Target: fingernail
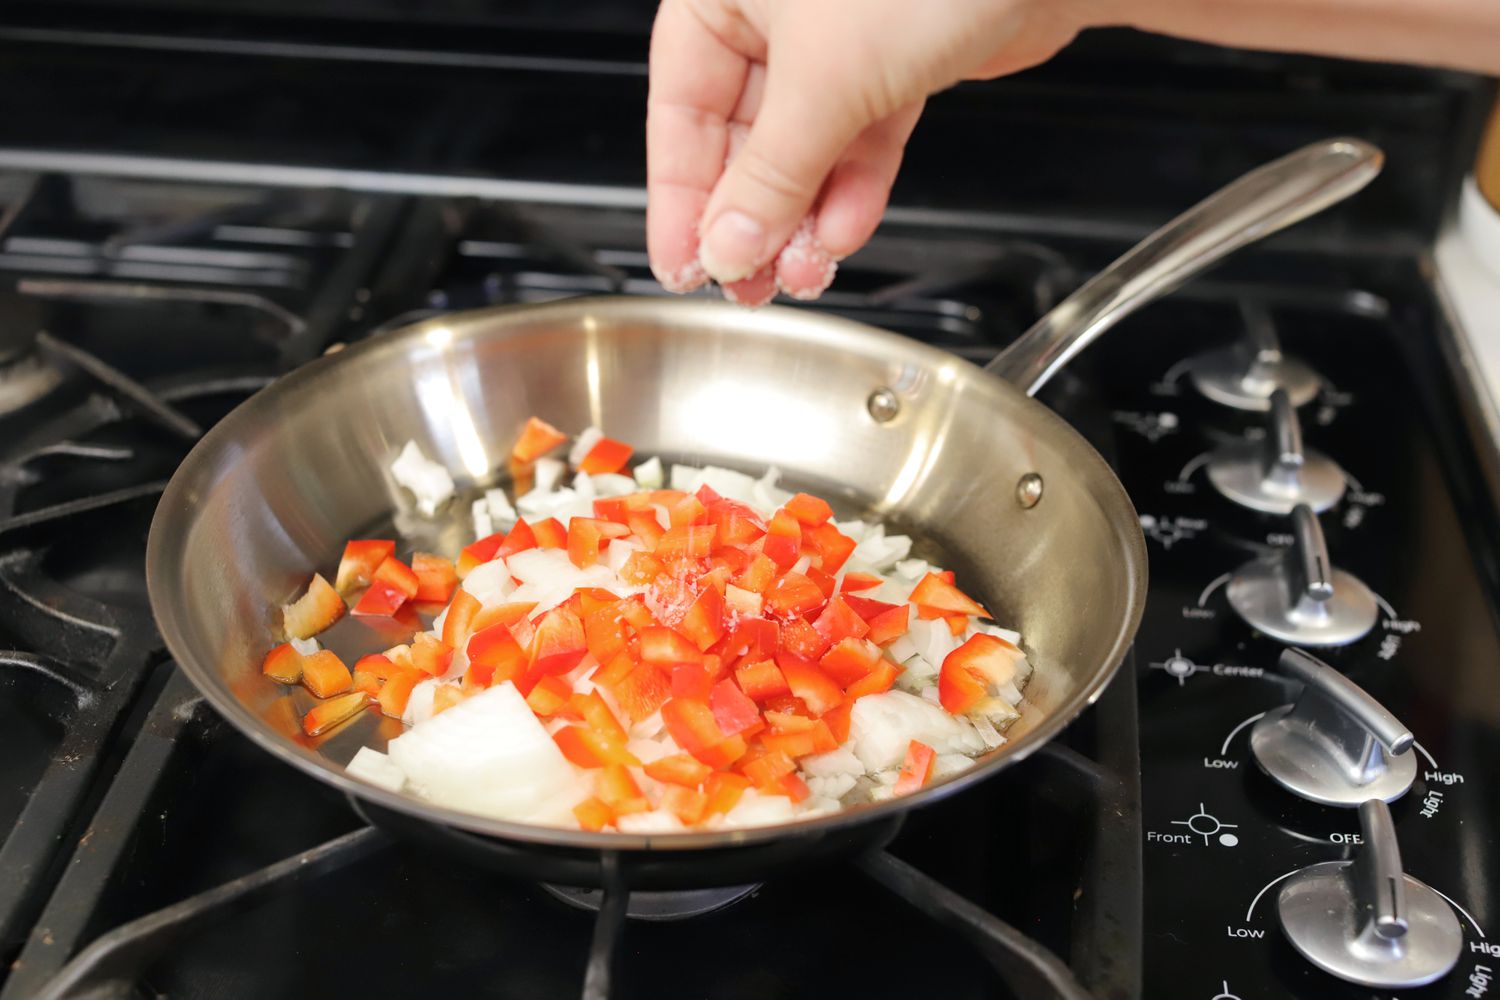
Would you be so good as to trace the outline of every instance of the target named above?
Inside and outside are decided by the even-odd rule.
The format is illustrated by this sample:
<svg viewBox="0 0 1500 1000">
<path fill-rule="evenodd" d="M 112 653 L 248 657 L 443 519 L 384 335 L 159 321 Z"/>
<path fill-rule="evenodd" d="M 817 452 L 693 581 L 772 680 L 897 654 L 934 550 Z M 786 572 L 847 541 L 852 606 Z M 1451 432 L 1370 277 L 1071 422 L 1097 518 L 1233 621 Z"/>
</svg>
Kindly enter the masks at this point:
<svg viewBox="0 0 1500 1000">
<path fill-rule="evenodd" d="M 731 210 L 723 213 L 714 220 L 701 239 L 699 251 L 699 259 L 710 276 L 721 283 L 740 280 L 755 272 L 765 251 L 766 230 L 759 222 L 742 212 Z"/>
</svg>

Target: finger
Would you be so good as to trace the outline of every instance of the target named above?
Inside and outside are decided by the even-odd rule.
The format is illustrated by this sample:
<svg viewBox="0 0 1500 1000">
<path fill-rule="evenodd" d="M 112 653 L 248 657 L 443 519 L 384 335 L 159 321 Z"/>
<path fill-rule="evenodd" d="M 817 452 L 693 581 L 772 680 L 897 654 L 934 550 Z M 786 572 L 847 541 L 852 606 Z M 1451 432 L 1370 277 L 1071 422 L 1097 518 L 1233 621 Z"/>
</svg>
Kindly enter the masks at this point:
<svg viewBox="0 0 1500 1000">
<path fill-rule="evenodd" d="M 836 165 L 825 188 L 817 215 L 815 232 L 815 243 L 836 259 L 847 257 L 866 243 L 877 227 L 883 214 L 909 138 L 924 106 L 918 102 L 871 126 L 851 145 L 847 156 Z"/>
<path fill-rule="evenodd" d="M 737 281 L 723 283 L 722 290 L 725 298 L 730 302 L 753 307 L 766 304 L 776 295 L 777 285 L 774 264 L 768 264 L 751 276 Z"/>
<path fill-rule="evenodd" d="M 837 270 L 837 261 L 819 242 L 815 234 L 815 221 L 813 215 L 804 217 L 788 243 L 779 253 L 775 262 L 776 283 L 779 289 L 791 297 L 805 301 L 816 299 L 830 286 Z"/>
<path fill-rule="evenodd" d="M 716 184 L 705 212 L 699 254 L 708 275 L 724 283 L 751 276 L 774 258 L 807 213 L 835 162 L 862 127 L 860 103 L 840 75 L 826 71 L 826 62 L 807 39 L 790 37 L 778 40 L 775 65 L 768 66 L 764 94 L 744 146 Z"/>
<path fill-rule="evenodd" d="M 706 280 L 698 259 L 698 226 L 713 187 L 722 174 L 728 141 L 727 123 L 743 96 L 749 69 L 748 58 L 707 27 L 684 0 L 663 0 L 652 35 L 647 123 L 647 249 L 653 272 L 668 291 L 687 291 Z"/>
</svg>

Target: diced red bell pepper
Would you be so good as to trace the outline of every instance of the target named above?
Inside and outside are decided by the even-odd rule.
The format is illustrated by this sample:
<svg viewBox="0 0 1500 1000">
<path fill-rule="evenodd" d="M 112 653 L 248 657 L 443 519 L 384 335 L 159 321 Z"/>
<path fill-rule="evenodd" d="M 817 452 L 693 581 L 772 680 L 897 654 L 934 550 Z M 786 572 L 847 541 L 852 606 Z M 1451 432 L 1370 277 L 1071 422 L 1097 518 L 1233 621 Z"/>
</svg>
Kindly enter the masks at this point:
<svg viewBox="0 0 1500 1000">
<path fill-rule="evenodd" d="M 778 618 L 789 619 L 810 614 L 822 607 L 826 599 L 821 589 L 805 575 L 798 573 L 786 573 L 770 587 L 765 596 L 765 609 Z"/>
<path fill-rule="evenodd" d="M 804 618 L 794 618 L 783 625 L 781 633 L 781 644 L 783 648 L 804 659 L 816 661 L 826 652 L 829 644 Z"/>
<path fill-rule="evenodd" d="M 517 462 L 528 463 L 533 462 L 566 441 L 567 436 L 550 424 L 533 415 L 528 419 L 512 449 L 511 458 Z"/>
<path fill-rule="evenodd" d="M 989 684 L 993 678 L 1001 678 L 1014 671 L 1014 665 L 1003 641 L 980 632 L 949 654 L 944 660 L 939 674 L 939 689 L 940 703 L 950 714 L 959 715 L 970 710 L 987 696 Z"/>
<path fill-rule="evenodd" d="M 767 794 L 784 794 L 780 781 L 784 776 L 794 773 L 796 769 L 795 761 L 783 752 L 771 750 L 744 763 L 740 769 L 755 785 L 757 789 Z"/>
<path fill-rule="evenodd" d="M 527 653 L 506 624 L 497 624 L 475 631 L 468 641 L 466 650 L 471 669 L 481 666 L 487 668 L 491 674 L 485 686 L 492 686 L 509 680 L 521 687 L 527 666 Z"/>
<path fill-rule="evenodd" d="M 833 513 L 829 504 L 820 498 L 804 493 L 798 493 L 785 503 L 783 508 L 803 525 L 813 527 L 823 524 L 831 518 Z"/>
<path fill-rule="evenodd" d="M 708 510 L 704 503 L 696 496 L 685 496 L 668 507 L 669 522 L 672 528 L 698 525 L 704 525 L 708 523 Z"/>
<path fill-rule="evenodd" d="M 447 670 L 453 656 L 453 648 L 446 643 L 426 633 L 420 633 L 415 638 L 411 647 L 411 655 L 414 668 L 431 676 L 440 676 Z"/>
<path fill-rule="evenodd" d="M 322 734 L 357 714 L 369 701 L 368 695 L 360 691 L 354 691 L 322 703 L 316 706 L 305 715 L 303 722 L 303 732 L 311 738 Z"/>
<path fill-rule="evenodd" d="M 703 791 L 678 785 L 674 785 L 666 789 L 662 796 L 661 806 L 676 815 L 684 824 L 691 826 L 701 822 L 705 815 L 709 799 Z"/>
<path fill-rule="evenodd" d="M 640 656 L 643 662 L 669 668 L 678 664 L 701 664 L 702 655 L 696 645 L 677 631 L 661 626 L 652 626 L 639 630 Z"/>
<path fill-rule="evenodd" d="M 273 648 L 263 660 L 262 674 L 284 684 L 295 684 L 302 678 L 302 655 L 287 642 Z"/>
<path fill-rule="evenodd" d="M 628 514 L 626 522 L 632 534 L 649 550 L 654 550 L 667 529 L 662 527 L 654 510 L 633 511 Z"/>
<path fill-rule="evenodd" d="M 853 696 L 849 696 L 843 704 L 829 711 L 819 718 L 829 726 L 830 731 L 837 743 L 844 744 L 849 738 L 851 723 L 851 713 L 854 703 Z"/>
<path fill-rule="evenodd" d="M 930 777 L 936 752 L 930 747 L 916 740 L 911 740 L 901 771 L 893 788 L 894 794 L 901 795 L 918 790 L 926 784 Z"/>
<path fill-rule="evenodd" d="M 690 639 L 700 651 L 706 650 L 724 635 L 723 614 L 724 602 L 720 592 L 710 585 L 703 588 L 676 626 L 676 630 Z"/>
<path fill-rule="evenodd" d="M 580 826 L 584 831 L 597 832 L 613 821 L 613 814 L 609 807 L 597 797 L 591 796 L 574 807 L 572 811 Z"/>
<path fill-rule="evenodd" d="M 609 806 L 616 816 L 637 812 L 648 811 L 651 806 L 625 765 L 607 763 L 597 779 L 597 787 L 598 797 Z"/>
<path fill-rule="evenodd" d="M 792 712 L 776 711 L 772 710 L 765 713 L 765 718 L 774 733 L 785 733 L 806 732 L 812 730 L 821 720 Z"/>
<path fill-rule="evenodd" d="M 470 624 L 470 635 L 498 624 L 515 627 L 511 630 L 516 636 L 518 642 L 522 642 L 519 625 L 529 617 L 537 602 L 513 602 L 489 607 L 477 613 Z"/>
<path fill-rule="evenodd" d="M 597 564 L 603 545 L 610 539 L 623 537 L 630 533 L 627 526 L 610 521 L 591 518 L 573 517 L 570 521 L 567 531 L 567 548 L 570 559 L 577 568 L 585 568 Z"/>
<path fill-rule="evenodd" d="M 685 525 L 673 527 L 665 532 L 657 543 L 654 552 L 658 559 L 669 561 L 676 559 L 706 559 L 711 553 L 716 538 L 716 529 L 711 525 Z"/>
<path fill-rule="evenodd" d="M 302 658 L 302 683 L 315 697 L 324 698 L 349 690 L 352 680 L 351 672 L 334 652 L 324 649 Z"/>
<path fill-rule="evenodd" d="M 657 711 L 670 696 L 670 681 L 666 673 L 653 664 L 642 663 L 635 666 L 623 679 L 609 689 L 616 701 L 634 724 L 647 718 Z"/>
<path fill-rule="evenodd" d="M 838 748 L 839 743 L 834 737 L 827 723 L 820 719 L 814 720 L 808 729 L 792 732 L 782 732 L 763 734 L 759 737 L 763 745 L 769 750 L 794 758 L 829 752 Z"/>
<path fill-rule="evenodd" d="M 950 582 L 934 573 L 928 572 L 910 594 L 910 602 L 921 608 L 931 609 L 946 614 L 976 615 L 985 618 L 990 617 L 987 611 L 978 603 L 966 595 Z"/>
<path fill-rule="evenodd" d="M 401 718 L 405 710 L 413 688 L 424 676 L 415 671 L 402 671 L 385 680 L 377 699 L 382 713 L 393 718 Z"/>
<path fill-rule="evenodd" d="M 445 613 L 442 634 L 443 641 L 455 648 L 464 647 L 474 627 L 475 619 L 483 609 L 481 602 L 467 591 L 459 589 L 455 594 Z"/>
<path fill-rule="evenodd" d="M 383 561 L 372 576 L 370 585 L 353 609 L 355 615 L 389 617 L 395 614 L 406 602 L 415 598 L 420 585 L 417 575 L 409 566 L 392 556 Z"/>
<path fill-rule="evenodd" d="M 703 788 L 708 798 L 705 816 L 728 813 L 737 805 L 744 792 L 750 785 L 750 781 L 741 775 L 728 772 L 714 772 L 706 780 Z"/>
<path fill-rule="evenodd" d="M 846 638 L 863 638 L 869 631 L 868 625 L 842 595 L 835 595 L 828 603 L 813 624 L 814 629 L 830 644 L 836 644 Z"/>
<path fill-rule="evenodd" d="M 534 679 L 543 675 L 565 673 L 573 669 L 588 652 L 582 623 L 576 614 L 564 607 L 556 607 L 546 613 L 537 625 L 529 653 L 530 664 L 527 676 Z"/>
<path fill-rule="evenodd" d="M 769 524 L 764 538 L 762 551 L 775 565 L 778 570 L 784 572 L 790 568 L 799 557 L 802 545 L 802 528 L 799 522 L 784 510 L 776 512 Z"/>
<path fill-rule="evenodd" d="M 479 539 L 461 549 L 456 565 L 456 574 L 460 580 L 465 579 L 474 568 L 495 558 L 497 551 L 507 536 L 503 533 L 495 533 Z"/>
<path fill-rule="evenodd" d="M 747 618 L 740 621 L 723 643 L 719 651 L 721 655 L 730 660 L 746 656 L 762 659 L 773 656 L 779 647 L 781 628 L 777 622 L 759 618 Z"/>
<path fill-rule="evenodd" d="M 579 465 L 579 470 L 590 475 L 610 474 L 618 472 L 625 467 L 633 453 L 631 445 L 606 437 L 599 440 L 584 457 Z"/>
<path fill-rule="evenodd" d="M 879 587 L 883 582 L 882 578 L 877 575 L 862 573 L 849 573 L 844 576 L 839 589 L 844 593 L 854 593 L 866 591 Z"/>
<path fill-rule="evenodd" d="M 782 653 L 777 656 L 776 660 L 794 696 L 804 702 L 813 715 L 821 715 L 839 705 L 843 700 L 843 692 L 839 685 L 816 665 L 792 654 Z"/>
<path fill-rule="evenodd" d="M 664 571 L 664 565 L 648 552 L 636 551 L 631 553 L 622 567 L 619 574 L 625 582 L 638 586 L 647 586 L 657 579 Z"/>
<path fill-rule="evenodd" d="M 626 648 L 628 637 L 628 627 L 622 616 L 617 601 L 588 613 L 583 620 L 586 644 L 589 651 L 600 664 L 607 664 Z"/>
<path fill-rule="evenodd" d="M 821 560 L 821 569 L 828 573 L 837 573 L 842 567 L 857 546 L 855 541 L 839 532 L 832 523 L 827 523 L 806 530 L 806 539 L 813 549 L 819 553 Z"/>
<path fill-rule="evenodd" d="M 790 689 L 783 674 L 775 662 L 769 659 L 765 659 L 739 666 L 735 672 L 735 679 L 746 696 L 757 702 L 762 702 L 774 697 L 790 693 Z"/>
<path fill-rule="evenodd" d="M 628 734 L 608 706 L 596 691 L 591 691 L 586 694 L 574 693 L 571 697 L 569 704 L 570 709 L 578 714 L 591 729 L 605 739 L 623 746 L 628 741 Z"/>
<path fill-rule="evenodd" d="M 842 687 L 849 687 L 868 675 L 882 659 L 880 648 L 867 640 L 849 637 L 838 641 L 819 661 L 819 666 Z"/>
<path fill-rule="evenodd" d="M 566 759 L 577 766 L 587 768 L 598 768 L 603 766 L 603 761 L 596 755 L 591 747 L 584 741 L 583 736 L 586 731 L 582 726 L 566 726 L 554 732 L 552 738 Z"/>
<path fill-rule="evenodd" d="M 713 774 L 713 770 L 689 754 L 681 753 L 668 756 L 646 764 L 643 769 L 647 775 L 658 781 L 697 788 Z"/>
<path fill-rule="evenodd" d="M 612 607 L 620 601 L 619 597 L 611 591 L 603 588 L 593 587 L 579 588 L 574 592 L 579 601 L 582 609 L 581 616 L 586 616 L 607 607 Z"/>
<path fill-rule="evenodd" d="M 755 702 L 745 695 L 734 680 L 724 679 L 713 686 L 708 700 L 715 719 L 725 736 L 733 736 L 751 729 L 762 721 L 759 710 Z"/>
<path fill-rule="evenodd" d="M 418 588 L 413 599 L 418 601 L 446 603 L 452 598 L 458 582 L 454 562 L 444 557 L 427 553 L 418 552 L 413 555 L 411 567 L 418 580 Z"/>
<path fill-rule="evenodd" d="M 747 546 L 766 534 L 766 524 L 759 514 L 746 505 L 732 501 L 721 499 L 708 506 L 708 522 L 717 528 L 717 546 Z"/>
<path fill-rule="evenodd" d="M 321 575 L 315 574 L 304 594 L 294 602 L 283 606 L 283 624 L 286 635 L 291 639 L 304 639 L 309 638 L 325 630 L 341 617 L 347 610 L 343 600 L 335 590 Z"/>
<path fill-rule="evenodd" d="M 707 671 L 701 664 L 683 663 L 671 667 L 671 693 L 674 698 L 684 698 L 700 700 L 708 700 L 713 683 Z"/>
<path fill-rule="evenodd" d="M 565 549 L 567 545 L 567 531 L 557 519 L 550 517 L 530 527 L 535 541 L 535 547 L 543 549 Z"/>
<path fill-rule="evenodd" d="M 944 620 L 949 629 L 951 634 L 955 637 L 961 636 L 967 629 L 970 622 L 970 616 L 966 615 L 945 615 Z"/>
<path fill-rule="evenodd" d="M 805 800 L 811 793 L 807 785 L 797 773 L 793 772 L 781 777 L 780 784 L 781 793 L 786 795 L 795 803 Z"/>
<path fill-rule="evenodd" d="M 346 543 L 336 574 L 335 589 L 342 594 L 368 584 L 373 574 L 383 561 L 394 554 L 396 544 L 391 540 L 352 540 Z"/>
<path fill-rule="evenodd" d="M 539 679 L 526 698 L 527 704 L 537 716 L 546 718 L 556 714 L 568 704 L 573 695 L 572 686 L 563 678 L 552 674 Z"/>
<path fill-rule="evenodd" d="M 883 693 L 891 688 L 900 672 L 901 668 L 888 660 L 881 658 L 873 669 L 863 677 L 847 686 L 845 693 L 846 702 L 851 702 L 865 695 Z"/>
<path fill-rule="evenodd" d="M 356 691 L 364 691 L 372 697 L 380 697 L 380 678 L 356 667 L 353 681 L 350 681 L 350 689 Z"/>
<path fill-rule="evenodd" d="M 818 586 L 826 600 L 834 597 L 837 584 L 836 578 L 832 575 L 810 565 L 804 574 Z"/>
<path fill-rule="evenodd" d="M 704 763 L 716 769 L 727 767 L 744 754 L 747 748 L 744 739 L 738 736 L 726 737 L 720 729 L 707 702 L 693 699 L 672 698 L 661 706 L 662 718 L 669 732 L 680 747 Z"/>
<path fill-rule="evenodd" d="M 776 563 L 764 553 L 757 553 L 751 559 L 747 566 L 734 577 L 735 585 L 748 591 L 763 594 L 774 582 L 778 573 Z"/>
<path fill-rule="evenodd" d="M 907 633 L 910 619 L 910 605 L 898 605 L 868 620 L 870 630 L 866 638 L 880 646 L 885 646 Z"/>
</svg>

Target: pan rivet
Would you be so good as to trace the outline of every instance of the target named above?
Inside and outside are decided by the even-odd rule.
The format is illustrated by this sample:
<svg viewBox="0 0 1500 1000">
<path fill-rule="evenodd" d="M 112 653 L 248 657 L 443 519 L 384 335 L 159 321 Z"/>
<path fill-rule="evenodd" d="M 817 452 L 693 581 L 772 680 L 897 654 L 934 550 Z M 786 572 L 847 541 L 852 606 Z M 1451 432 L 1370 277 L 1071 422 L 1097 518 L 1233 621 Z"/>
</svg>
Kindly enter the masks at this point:
<svg viewBox="0 0 1500 1000">
<path fill-rule="evenodd" d="M 900 411 L 900 403 L 894 392 L 886 387 L 880 387 L 871 393 L 867 401 L 867 409 L 872 418 L 879 423 L 887 423 L 896 417 Z"/>
<path fill-rule="evenodd" d="M 1029 509 L 1035 506 L 1040 501 L 1043 491 L 1043 480 L 1039 474 L 1032 472 L 1022 476 L 1018 482 L 1016 493 L 1018 502 L 1023 509 Z"/>
</svg>

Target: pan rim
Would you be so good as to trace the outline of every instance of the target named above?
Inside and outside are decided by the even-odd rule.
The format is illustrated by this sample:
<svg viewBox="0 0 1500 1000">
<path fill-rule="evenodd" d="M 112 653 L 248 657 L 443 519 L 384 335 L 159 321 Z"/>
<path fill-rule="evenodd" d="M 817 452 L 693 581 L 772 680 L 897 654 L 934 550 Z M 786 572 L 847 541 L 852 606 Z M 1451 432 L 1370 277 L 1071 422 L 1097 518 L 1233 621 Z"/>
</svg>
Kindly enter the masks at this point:
<svg viewBox="0 0 1500 1000">
<path fill-rule="evenodd" d="M 783 306 L 769 306 L 752 313 L 723 301 L 655 296 L 590 296 L 537 304 L 515 304 L 447 314 L 386 331 L 293 370 L 237 406 L 198 440 L 174 473 L 153 515 L 146 551 L 147 590 L 154 617 L 172 659 L 214 709 L 245 736 L 279 760 L 355 799 L 469 833 L 546 848 L 594 849 L 624 852 L 721 849 L 760 844 L 788 837 L 821 837 L 929 805 L 995 776 L 1051 741 L 1097 700 L 1116 675 L 1133 642 L 1144 613 L 1148 567 L 1145 541 L 1128 494 L 1104 458 L 1065 420 L 1002 379 L 942 349 L 849 319 Z M 600 306 L 614 313 L 637 310 L 643 320 L 660 320 L 663 314 L 717 313 L 721 320 L 770 315 L 779 322 L 757 326 L 757 333 L 794 340 L 809 332 L 858 344 L 869 354 L 897 345 L 904 354 L 925 354 L 931 364 L 957 365 L 983 377 L 976 382 L 998 393 L 1019 395 L 1032 417 L 1075 439 L 1103 475 L 1098 479 L 1130 515 L 1134 530 L 1122 533 L 1128 610 L 1123 625 L 1106 655 L 1093 665 L 1079 691 L 1017 740 L 975 760 L 977 765 L 915 793 L 780 824 L 707 831 L 681 831 L 653 834 L 583 831 L 476 815 L 433 804 L 408 793 L 392 792 L 357 780 L 325 758 L 271 731 L 230 692 L 220 675 L 194 658 L 170 595 L 173 553 L 181 550 L 183 540 L 169 536 L 164 526 L 173 511 L 190 505 L 190 491 L 200 477 L 193 474 L 279 398 L 321 378 L 335 364 L 352 365 L 444 327 L 450 332 L 444 351 L 472 336 L 502 339 L 523 334 L 528 327 L 494 330 L 493 319 L 519 313 L 541 319 L 550 313 L 577 319 Z"/>
</svg>

